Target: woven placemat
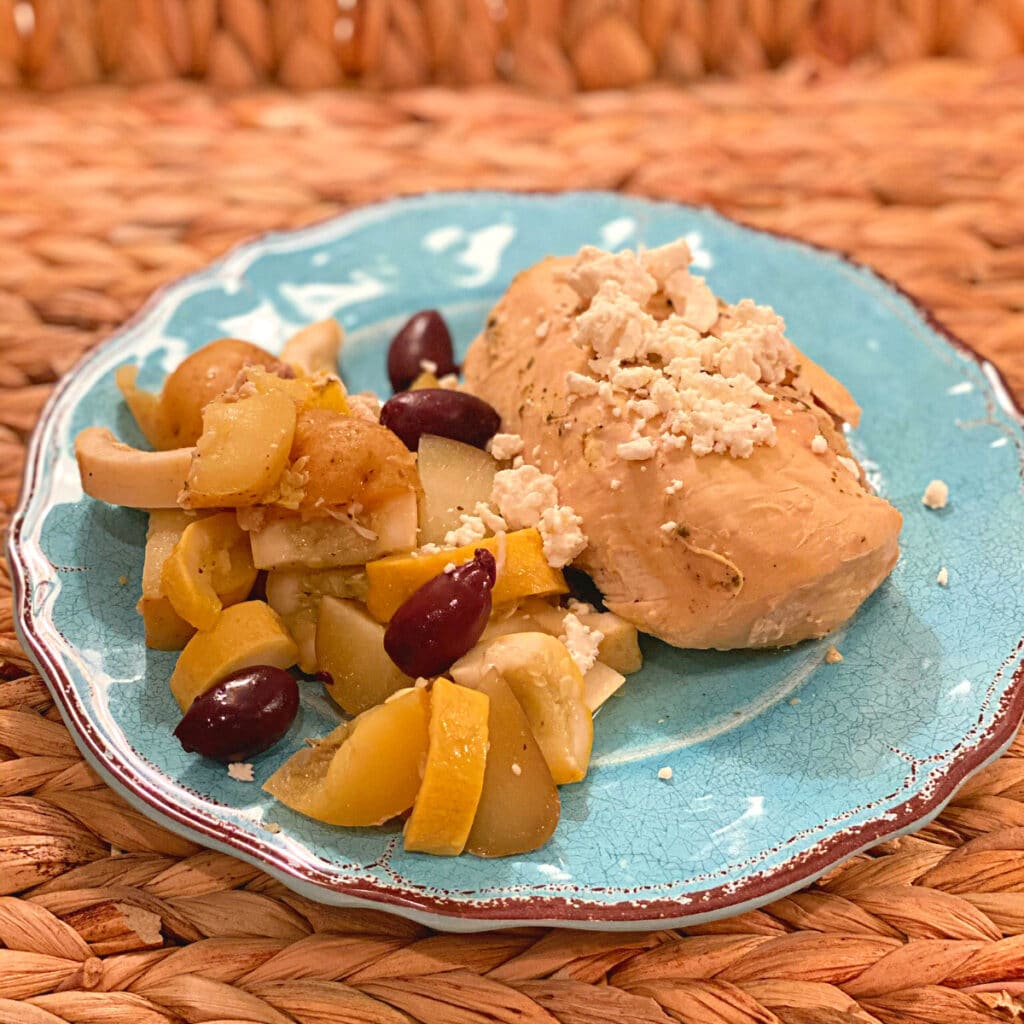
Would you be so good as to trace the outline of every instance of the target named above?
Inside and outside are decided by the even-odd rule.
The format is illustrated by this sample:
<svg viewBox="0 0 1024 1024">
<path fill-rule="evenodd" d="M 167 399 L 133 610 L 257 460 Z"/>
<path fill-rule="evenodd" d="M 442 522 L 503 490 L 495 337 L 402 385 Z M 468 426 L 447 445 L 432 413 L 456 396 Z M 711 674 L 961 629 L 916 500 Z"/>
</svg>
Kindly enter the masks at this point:
<svg viewBox="0 0 1024 1024">
<path fill-rule="evenodd" d="M 222 100 L 180 83 L 130 93 L 109 89 L 47 97 L 0 94 L 0 514 L 5 522 L 18 491 L 25 439 L 56 377 L 166 279 L 188 271 L 258 230 L 301 224 L 389 194 L 450 187 L 611 188 L 714 205 L 737 217 L 851 252 L 893 277 L 1002 368 L 1019 394 L 1024 382 L 1024 68 L 932 63 L 822 79 L 797 67 L 762 79 L 548 101 L 496 89 L 458 93 L 430 90 L 392 94 L 254 94 Z M 122 803 L 86 767 L 12 634 L 9 583 L 0 575 L 0 894 L 0 1024 L 160 1024 L 183 1021 L 584 1024 L 772 1024 L 975 1024 L 1024 1018 L 1024 743 L 971 780 L 932 826 L 858 856 L 804 892 L 733 919 L 680 932 L 621 934 L 522 929 L 481 936 L 443 936 L 384 914 L 327 909 L 296 896 L 252 867 L 169 834 Z"/>
</svg>

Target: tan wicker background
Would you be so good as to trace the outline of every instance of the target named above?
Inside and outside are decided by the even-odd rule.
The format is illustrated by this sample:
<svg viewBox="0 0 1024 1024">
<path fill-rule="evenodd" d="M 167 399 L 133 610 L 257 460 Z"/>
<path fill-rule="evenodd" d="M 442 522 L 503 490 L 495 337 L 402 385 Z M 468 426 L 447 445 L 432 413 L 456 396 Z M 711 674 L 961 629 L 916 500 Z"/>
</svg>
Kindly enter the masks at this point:
<svg viewBox="0 0 1024 1024">
<path fill-rule="evenodd" d="M 219 96 L 183 83 L 56 93 L 0 92 L 0 527 L 5 526 L 19 486 L 25 440 L 56 377 L 166 280 L 196 267 L 257 230 L 301 224 L 389 194 L 446 187 L 611 188 L 714 205 L 734 216 L 852 252 L 891 275 L 1006 370 L 1018 394 L 1024 390 L 1024 65 L 945 62 L 901 65 L 880 73 L 840 72 L 805 58 L 772 75 L 549 100 L 494 85 L 459 93 L 429 87 L 377 97 L 352 90 Z M 385 915 L 328 910 L 294 896 L 256 870 L 170 835 L 125 806 L 87 770 L 13 635 L 8 578 L 0 570 L 0 1024 L 178 1024 L 182 1021 L 329 1024 L 982 1024 L 1024 1019 L 1024 743 L 969 782 L 934 825 L 856 858 L 808 890 L 750 914 L 683 932 L 619 935 L 524 929 L 484 936 L 437 936 Z M 65 85 L 102 68 L 125 77 L 167 77 L 179 67 L 240 85 L 290 65 L 306 84 L 339 77 L 338 51 L 308 27 L 294 30 L 306 49 L 288 63 L 277 30 L 243 14 L 261 3 L 35 3 L 48 43 L 29 46 L 0 31 L 0 58 L 39 85 Z M 1014 3 L 850 3 L 762 5 L 815 16 L 781 40 L 808 49 L 844 7 L 890 11 L 908 40 L 930 8 L 978 15 L 987 37 L 1007 41 Z M 116 47 L 93 49 L 86 13 L 137 11 Z M 577 80 L 567 46 L 587 31 L 580 23 L 565 36 L 539 33 L 567 88 Z M 219 28 L 168 33 L 152 19 L 219 11 Z M 391 2 L 389 33 L 423 31 L 416 5 Z M 465 78 L 465 66 L 432 58 L 416 74 Z M 688 68 L 725 64 L 705 35 Z M 877 34 L 845 38 L 839 56 L 878 44 Z M 528 9 L 538 18 L 549 5 L 507 3 L 509 28 Z M 760 4 L 724 3 L 744 24 Z M 281 2 L 273 10 L 338 9 Z M 552 4 L 588 12 L 615 4 Z M 72 12 L 58 27 L 39 12 Z M 188 40 L 169 61 L 169 39 Z M 12 13 L 10 0 L 0 0 L 0 23 Z M 688 18 L 712 6 L 690 2 Z M 621 4 L 629 21 L 640 5 Z"/>
<path fill-rule="evenodd" d="M 843 63 L 860 58 L 889 64 L 939 54 L 991 62 L 1019 54 L 1024 48 L 1024 0 L 0 0 L 0 82 L 52 89 L 109 79 L 130 84 L 180 77 L 201 77 L 218 86 L 239 89 L 274 80 L 294 90 L 327 87 L 348 81 L 388 89 L 428 83 L 479 84 L 504 79 L 553 93 L 633 85 L 653 79 L 692 80 L 708 72 L 746 74 L 799 55 Z"/>
</svg>

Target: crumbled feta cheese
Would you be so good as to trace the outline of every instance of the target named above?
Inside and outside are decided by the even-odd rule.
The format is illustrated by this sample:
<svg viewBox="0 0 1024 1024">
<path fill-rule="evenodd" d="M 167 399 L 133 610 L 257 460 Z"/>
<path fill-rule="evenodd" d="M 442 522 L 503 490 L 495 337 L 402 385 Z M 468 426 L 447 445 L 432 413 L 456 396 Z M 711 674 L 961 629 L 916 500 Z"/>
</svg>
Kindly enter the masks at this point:
<svg viewBox="0 0 1024 1024">
<path fill-rule="evenodd" d="M 535 465 L 523 464 L 517 468 L 499 471 L 494 478 L 492 493 L 492 501 L 511 529 L 516 530 L 536 525 L 543 511 L 558 504 L 558 493 L 554 480 L 550 475 L 542 473 Z"/>
<path fill-rule="evenodd" d="M 506 529 L 517 530 L 535 526 L 541 534 L 545 557 L 552 567 L 560 568 L 568 563 L 586 547 L 587 539 L 582 530 L 582 521 L 571 507 L 560 505 L 557 488 L 553 477 L 517 458 L 512 469 L 496 472 L 492 488 L 491 502 L 497 509 Z"/>
<path fill-rule="evenodd" d="M 461 523 L 459 527 L 446 533 L 443 542 L 445 548 L 462 547 L 473 543 L 485 537 L 487 533 L 487 529 L 481 517 L 470 513 L 462 513 L 459 518 Z"/>
<path fill-rule="evenodd" d="M 346 395 L 346 401 L 351 415 L 370 422 L 379 422 L 381 404 L 377 396 L 370 392 L 362 392 L 360 393 Z"/>
<path fill-rule="evenodd" d="M 228 764 L 228 775 L 234 780 L 244 782 L 254 782 L 254 766 L 250 763 L 233 762 Z"/>
<path fill-rule="evenodd" d="M 569 372 L 566 377 L 566 385 L 569 392 L 574 395 L 593 395 L 598 393 L 598 382 L 592 378 L 577 372 Z"/>
<path fill-rule="evenodd" d="M 813 453 L 819 455 L 825 454 L 828 450 L 828 443 L 826 438 L 822 434 L 818 434 L 812 439 L 810 446 Z"/>
<path fill-rule="evenodd" d="M 416 678 L 414 682 L 414 688 L 420 689 L 427 688 L 430 684 L 430 679 L 422 676 Z"/>
<path fill-rule="evenodd" d="M 622 481 L 616 478 L 612 478 L 609 482 L 609 488 L 613 491 L 617 491 L 621 489 L 622 485 Z"/>
<path fill-rule="evenodd" d="M 535 331 L 535 334 L 538 339 L 542 340 L 546 338 L 550 330 L 550 321 L 545 319 L 538 324 Z"/>
<path fill-rule="evenodd" d="M 615 282 L 622 292 L 640 304 L 646 304 L 657 291 L 658 285 L 655 279 L 629 249 L 614 255 L 590 245 L 581 248 L 574 266 L 567 274 L 566 281 L 583 301 L 591 300 L 606 281 Z"/>
<path fill-rule="evenodd" d="M 432 375 L 436 374 L 438 367 L 436 361 L 424 358 L 419 361 L 419 368 L 422 373 L 430 374 Z"/>
<path fill-rule="evenodd" d="M 260 827 L 265 831 L 271 834 L 280 834 L 282 830 L 280 825 L 275 822 L 261 822 Z"/>
<path fill-rule="evenodd" d="M 692 254 L 686 241 L 681 237 L 669 243 L 652 249 L 641 249 L 638 254 L 640 261 L 650 274 L 659 282 L 664 282 L 675 272 L 681 270 L 687 270 L 692 260 Z"/>
<path fill-rule="evenodd" d="M 663 290 L 672 304 L 674 311 L 684 323 L 703 333 L 709 331 L 718 319 L 719 314 L 718 301 L 703 277 L 692 275 L 687 269 L 675 270 L 664 282 Z"/>
<path fill-rule="evenodd" d="M 447 575 L 452 573 L 456 568 L 456 564 L 450 561 L 444 566 L 443 573 Z"/>
<path fill-rule="evenodd" d="M 522 775 L 522 767 L 516 762 L 511 763 L 511 770 L 512 774 L 518 777 Z"/>
<path fill-rule="evenodd" d="M 443 389 L 452 390 L 458 390 L 458 378 L 456 374 L 451 373 L 443 376 L 438 380 L 438 386 Z"/>
<path fill-rule="evenodd" d="M 659 780 L 666 781 L 672 780 L 673 776 L 673 769 L 669 766 L 664 766 L 659 769 L 657 774 Z"/>
<path fill-rule="evenodd" d="M 587 306 L 575 319 L 573 342 L 591 356 L 589 366 L 597 379 L 597 392 L 618 418 L 623 415 L 613 398 L 614 390 L 638 393 L 626 410 L 641 422 L 664 416 L 658 432 L 663 440 L 689 439 L 694 454 L 727 453 L 735 457 L 748 457 L 756 445 L 774 445 L 776 430 L 766 407 L 774 399 L 761 385 L 779 383 L 795 363 L 794 350 L 784 335 L 785 324 L 772 309 L 747 300 L 722 308 L 702 278 L 690 275 L 683 262 L 689 253 L 684 243 L 638 254 L 628 250 L 612 255 L 589 246 L 581 250 L 567 280 Z M 646 310 L 652 285 L 674 302 L 675 311 L 661 321 Z M 595 383 L 579 385 L 574 375 L 567 382 L 568 390 L 585 386 L 590 394 Z"/>
<path fill-rule="evenodd" d="M 665 488 L 665 494 L 670 496 L 679 492 L 683 487 L 683 482 L 678 479 L 673 479 Z"/>
<path fill-rule="evenodd" d="M 924 505 L 930 509 L 936 510 L 945 508 L 947 506 L 949 497 L 949 490 L 948 486 L 944 481 L 936 479 L 931 481 L 927 486 L 921 500 Z"/>
<path fill-rule="evenodd" d="M 593 666 L 597 660 L 600 642 L 604 639 L 604 634 L 599 630 L 591 628 L 581 621 L 575 613 L 570 611 L 563 618 L 563 634 L 558 638 L 565 646 L 582 674 L 586 674 Z"/>
<path fill-rule="evenodd" d="M 439 553 L 442 549 L 439 545 L 429 542 L 410 552 L 410 557 L 416 558 L 435 554 Z"/>
<path fill-rule="evenodd" d="M 570 506 L 554 506 L 545 509 L 536 525 L 542 537 L 544 554 L 549 565 L 556 568 L 563 568 L 587 547 L 587 539 L 582 530 L 582 520 Z"/>
<path fill-rule="evenodd" d="M 617 453 L 620 458 L 630 461 L 641 461 L 649 459 L 654 456 L 656 449 L 654 442 L 648 437 L 641 437 L 636 439 L 618 444 Z"/>
<path fill-rule="evenodd" d="M 834 664 L 844 661 L 843 656 L 835 646 L 829 646 L 826 651 L 824 660 L 829 664 Z"/>
<path fill-rule="evenodd" d="M 500 461 L 510 460 L 521 454 L 524 448 L 524 443 L 521 435 L 509 433 L 496 433 L 488 444 L 487 449 L 494 458 Z"/>
<path fill-rule="evenodd" d="M 936 578 L 936 582 L 943 587 L 947 587 L 949 583 L 949 572 L 947 567 L 943 566 L 939 571 Z"/>
<path fill-rule="evenodd" d="M 478 502 L 474 509 L 474 515 L 480 518 L 487 530 L 494 534 L 502 534 L 508 531 L 508 525 L 502 516 L 499 514 L 486 503 Z"/>
<path fill-rule="evenodd" d="M 664 522 L 660 525 L 660 530 L 668 535 L 674 534 L 678 528 L 678 522 L 671 520 Z"/>
<path fill-rule="evenodd" d="M 859 479 L 860 475 L 860 468 L 855 460 L 845 456 L 837 456 L 837 461 L 850 473 Z"/>
</svg>

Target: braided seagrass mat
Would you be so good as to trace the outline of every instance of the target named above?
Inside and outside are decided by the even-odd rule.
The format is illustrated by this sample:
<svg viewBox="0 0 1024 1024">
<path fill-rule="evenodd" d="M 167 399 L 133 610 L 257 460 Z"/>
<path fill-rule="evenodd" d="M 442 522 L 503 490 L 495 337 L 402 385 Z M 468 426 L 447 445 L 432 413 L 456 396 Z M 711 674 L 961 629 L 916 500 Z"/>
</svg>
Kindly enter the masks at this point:
<svg viewBox="0 0 1024 1024">
<path fill-rule="evenodd" d="M 462 93 L 429 88 L 392 94 L 268 92 L 221 98 L 180 82 L 126 92 L 110 87 L 52 95 L 0 93 L 0 527 L 17 497 L 25 440 L 55 379 L 164 281 L 193 269 L 254 231 L 302 224 L 384 196 L 441 187 L 610 188 L 713 205 L 739 218 L 851 252 L 894 278 L 1005 370 L 1019 394 L 1024 381 L 1024 65 L 909 64 L 871 75 L 792 66 L 778 75 L 702 84 L 684 92 L 665 85 L 551 101 L 493 86 Z M 9 584 L 3 572 L 0 588 L 0 1024 L 169 1024 L 175 1022 L 506 1024 L 713 1024 L 970 1024 L 1024 1019 L 1024 742 L 970 781 L 933 825 L 853 859 L 807 890 L 754 912 L 682 932 L 594 934 L 527 928 L 480 936 L 444 936 L 384 914 L 324 908 L 292 894 L 254 868 L 171 835 L 128 807 L 87 769 L 12 633 Z"/>
</svg>

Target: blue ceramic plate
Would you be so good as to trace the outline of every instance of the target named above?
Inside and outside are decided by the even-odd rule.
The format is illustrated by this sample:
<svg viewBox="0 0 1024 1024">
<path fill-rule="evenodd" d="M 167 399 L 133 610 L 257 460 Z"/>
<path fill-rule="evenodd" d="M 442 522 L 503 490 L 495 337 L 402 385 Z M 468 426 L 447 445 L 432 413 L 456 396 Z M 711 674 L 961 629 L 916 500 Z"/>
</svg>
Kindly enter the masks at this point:
<svg viewBox="0 0 1024 1024">
<path fill-rule="evenodd" d="M 967 776 L 1006 747 L 1024 711 L 1021 469 L 1024 431 L 996 371 L 936 329 L 910 301 L 872 273 L 837 256 L 739 226 L 707 211 L 604 194 L 533 196 L 481 193 L 431 196 L 383 204 L 296 233 L 266 236 L 161 293 L 141 315 L 83 361 L 54 394 L 33 441 L 21 505 L 9 536 L 19 629 L 89 762 L 130 802 L 184 836 L 255 862 L 303 894 L 337 905 L 378 905 L 445 929 L 473 929 L 520 922 L 627 928 L 707 921 L 793 891 L 853 852 L 930 820 Z M 183 753 L 170 734 L 178 714 L 166 684 L 175 655 L 146 650 L 134 606 L 140 594 L 145 516 L 83 498 L 72 453 L 73 436 L 86 425 L 105 425 L 132 444 L 142 442 L 114 386 L 113 371 L 125 362 L 141 366 L 141 384 L 153 387 L 188 353 L 224 334 L 275 347 L 298 325 L 336 315 L 348 331 L 342 369 L 350 387 L 386 390 L 385 346 L 395 328 L 417 308 L 441 307 L 463 352 L 515 272 L 550 253 L 571 253 L 585 242 L 610 247 L 659 244 L 685 234 L 713 288 L 731 301 L 750 295 L 782 312 L 794 342 L 845 382 L 864 407 L 863 426 L 852 439 L 877 488 L 905 514 L 901 559 L 892 576 L 838 636 L 779 652 L 694 653 L 645 642 L 645 667 L 598 717 L 592 770 L 583 784 L 562 789 L 563 816 L 552 842 L 532 855 L 493 861 L 405 854 L 392 830 L 338 830 L 303 819 L 215 765 Z M 329 702 L 311 684 L 287 739 L 255 763 L 259 784 L 307 737 L 323 734 L 337 722 Z M 934 476 L 950 484 L 951 505 L 939 513 L 922 507 L 921 493 Z M 842 664 L 822 663 L 828 641 L 843 650 Z M 949 568 L 948 589 L 935 582 L 941 566 Z"/>
</svg>

